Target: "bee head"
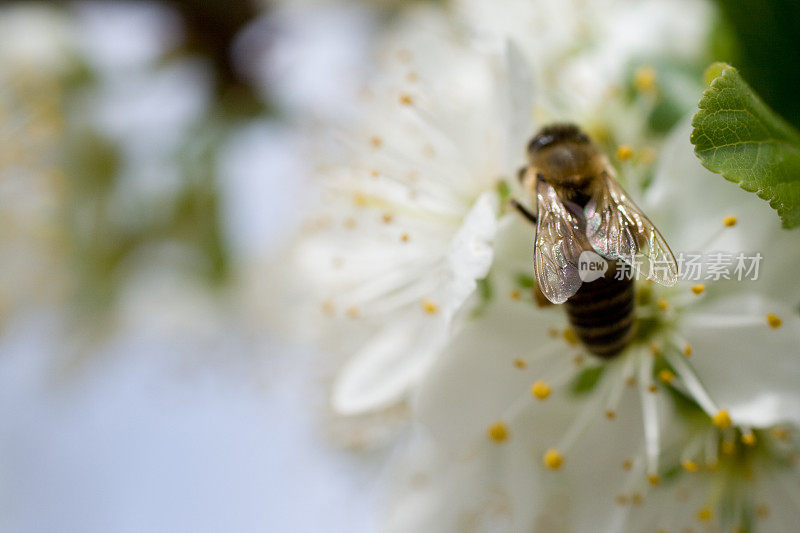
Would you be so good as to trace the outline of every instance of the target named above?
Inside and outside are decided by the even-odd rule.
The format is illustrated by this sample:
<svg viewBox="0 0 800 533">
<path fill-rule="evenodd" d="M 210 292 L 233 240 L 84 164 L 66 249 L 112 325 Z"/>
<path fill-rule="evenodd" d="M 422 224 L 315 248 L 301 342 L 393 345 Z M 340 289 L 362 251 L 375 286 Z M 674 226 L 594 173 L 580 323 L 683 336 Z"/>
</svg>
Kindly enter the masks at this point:
<svg viewBox="0 0 800 533">
<path fill-rule="evenodd" d="M 590 144 L 589 137 L 581 131 L 579 127 L 573 124 L 567 123 L 563 124 L 553 124 L 542 128 L 528 144 L 528 155 L 532 156 L 543 149 L 547 147 L 566 142 L 577 144 Z"/>
<path fill-rule="evenodd" d="M 533 168 L 547 181 L 560 188 L 583 189 L 587 187 L 592 179 L 598 175 L 603 161 L 597 149 L 586 134 L 573 124 L 553 124 L 540 130 L 528 145 L 528 159 Z"/>
</svg>

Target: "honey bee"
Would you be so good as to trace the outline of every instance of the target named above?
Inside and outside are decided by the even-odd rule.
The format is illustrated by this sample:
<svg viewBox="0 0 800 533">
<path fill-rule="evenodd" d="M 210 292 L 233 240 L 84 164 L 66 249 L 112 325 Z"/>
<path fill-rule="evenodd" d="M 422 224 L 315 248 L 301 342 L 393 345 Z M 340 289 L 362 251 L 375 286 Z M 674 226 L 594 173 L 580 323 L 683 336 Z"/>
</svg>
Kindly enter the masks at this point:
<svg viewBox="0 0 800 533">
<path fill-rule="evenodd" d="M 617 182 L 611 164 L 584 132 L 573 124 L 556 124 L 543 128 L 530 142 L 527 149 L 528 165 L 520 170 L 519 177 L 524 189 L 536 200 L 537 214 L 531 214 L 520 202 L 512 201 L 514 206 L 537 227 L 534 248 L 534 265 L 538 290 L 553 304 L 565 304 L 569 321 L 577 336 L 590 353 L 605 358 L 612 358 L 628 345 L 634 333 L 635 305 L 633 275 L 618 275 L 620 266 L 665 286 L 675 285 L 678 269 L 674 256 L 663 237 Z M 581 253 L 595 252 L 609 262 L 607 270 L 595 280 L 583 282 L 580 269 Z"/>
</svg>

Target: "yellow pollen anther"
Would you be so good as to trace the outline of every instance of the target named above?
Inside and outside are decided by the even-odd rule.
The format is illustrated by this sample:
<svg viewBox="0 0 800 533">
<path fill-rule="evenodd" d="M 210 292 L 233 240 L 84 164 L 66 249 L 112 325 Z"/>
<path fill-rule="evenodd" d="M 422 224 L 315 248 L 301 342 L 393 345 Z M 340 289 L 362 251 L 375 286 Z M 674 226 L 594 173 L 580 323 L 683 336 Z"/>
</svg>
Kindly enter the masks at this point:
<svg viewBox="0 0 800 533">
<path fill-rule="evenodd" d="M 413 52 L 407 49 L 401 49 L 397 51 L 397 57 L 402 63 L 406 64 L 412 61 L 413 57 Z"/>
<path fill-rule="evenodd" d="M 713 511 L 709 507 L 705 507 L 698 510 L 697 515 L 697 519 L 702 522 L 707 522 L 711 520 L 713 516 Z"/>
<path fill-rule="evenodd" d="M 410 238 L 410 237 L 408 233 L 403 233 L 400 238 L 400 240 L 404 243 L 405 243 L 409 242 Z"/>
<path fill-rule="evenodd" d="M 656 393 L 658 392 L 658 388 L 657 385 L 653 384 L 650 384 L 648 387 L 648 391 L 651 393 Z"/>
<path fill-rule="evenodd" d="M 756 507 L 756 514 L 758 518 L 765 519 L 769 516 L 769 507 L 765 504 L 761 504 Z"/>
<path fill-rule="evenodd" d="M 735 442 L 731 441 L 723 441 L 721 445 L 721 449 L 723 454 L 728 455 L 733 455 L 736 451 L 736 447 Z"/>
<path fill-rule="evenodd" d="M 358 308 L 354 306 L 350 306 L 346 311 L 347 316 L 354 319 L 359 317 L 360 313 Z"/>
<path fill-rule="evenodd" d="M 790 434 L 789 436 L 789 432 L 786 428 L 780 427 L 776 427 L 771 430 L 771 434 L 774 438 L 778 440 L 785 441 L 789 440 Z"/>
<path fill-rule="evenodd" d="M 579 342 L 578 336 L 574 330 L 570 328 L 568 328 L 563 331 L 563 337 L 566 341 L 568 343 L 572 345 L 577 345 Z"/>
<path fill-rule="evenodd" d="M 411 96 L 406 93 L 402 93 L 399 98 L 399 102 L 403 105 L 407 105 L 409 106 L 413 104 L 413 100 Z"/>
<path fill-rule="evenodd" d="M 646 146 L 640 150 L 639 159 L 642 163 L 647 164 L 653 163 L 655 161 L 657 154 L 655 150 L 651 147 Z"/>
<path fill-rule="evenodd" d="M 625 380 L 626 385 L 632 387 L 637 385 L 637 380 L 635 376 L 631 375 L 632 376 L 628 376 Z"/>
<path fill-rule="evenodd" d="M 640 492 L 634 492 L 631 496 L 631 500 L 634 505 L 639 505 L 643 502 L 643 498 Z"/>
<path fill-rule="evenodd" d="M 615 411 L 611 410 L 606 410 L 605 413 L 606 418 L 610 420 L 612 420 L 616 418 L 616 414 Z"/>
<path fill-rule="evenodd" d="M 392 222 L 394 217 L 390 214 L 386 213 L 382 215 L 382 221 L 384 224 L 388 224 Z"/>
<path fill-rule="evenodd" d="M 549 384 L 544 381 L 539 380 L 534 383 L 531 388 L 531 394 L 540 400 L 544 400 L 550 395 L 551 391 Z"/>
<path fill-rule="evenodd" d="M 622 462 L 622 466 L 623 470 L 629 471 L 632 469 L 633 465 L 633 461 L 630 459 L 626 459 Z"/>
<path fill-rule="evenodd" d="M 744 444 L 748 446 L 754 446 L 756 443 L 756 438 L 753 432 L 747 432 L 743 434 L 742 435 L 741 439 Z"/>
<path fill-rule="evenodd" d="M 656 85 L 656 72 L 654 68 L 649 66 L 641 66 L 635 71 L 633 83 L 636 89 L 642 92 L 649 92 L 654 90 Z"/>
<path fill-rule="evenodd" d="M 687 471 L 690 472 L 694 472 L 698 471 L 698 466 L 694 461 L 690 460 L 684 460 L 682 463 L 683 468 Z"/>
<path fill-rule="evenodd" d="M 329 316 L 333 315 L 335 312 L 335 307 L 334 303 L 330 300 L 325 300 L 327 301 L 322 302 L 321 308 L 322 308 L 323 313 Z"/>
<path fill-rule="evenodd" d="M 527 368 L 527 364 L 525 360 L 520 358 L 518 358 L 513 361 L 514 366 L 519 369 L 523 369 Z"/>
<path fill-rule="evenodd" d="M 658 376 L 661 381 L 666 384 L 669 384 L 673 382 L 675 378 L 675 374 L 671 370 L 667 369 L 663 369 L 659 372 Z"/>
<path fill-rule="evenodd" d="M 657 474 L 648 474 L 647 479 L 650 484 L 654 486 L 658 485 L 660 482 L 660 476 Z"/>
<path fill-rule="evenodd" d="M 497 443 L 501 443 L 508 439 L 508 430 L 506 425 L 502 422 L 498 422 L 490 426 L 487 430 L 488 435 L 491 440 Z"/>
<path fill-rule="evenodd" d="M 658 307 L 662 310 L 666 310 L 670 307 L 669 306 L 668 302 L 664 299 L 659 299 L 657 302 Z"/>
<path fill-rule="evenodd" d="M 684 347 L 683 352 L 684 356 L 688 357 L 692 355 L 693 351 L 693 349 L 691 345 L 690 344 L 686 344 Z"/>
<path fill-rule="evenodd" d="M 429 299 L 423 299 L 421 303 L 423 309 L 426 313 L 430 314 L 434 314 L 438 312 L 439 308 L 438 304 L 433 301 Z"/>
<path fill-rule="evenodd" d="M 629 500 L 627 496 L 623 494 L 620 494 L 615 497 L 615 502 L 619 505 L 623 506 L 627 504 Z"/>
<path fill-rule="evenodd" d="M 649 352 L 650 351 L 653 356 L 657 356 L 661 354 L 661 350 L 659 346 L 659 345 L 654 342 L 653 342 L 648 345 Z"/>
<path fill-rule="evenodd" d="M 633 155 L 633 150 L 631 146 L 626 144 L 621 144 L 617 150 L 616 155 L 619 160 L 624 161 L 630 159 Z"/>
<path fill-rule="evenodd" d="M 375 169 L 371 169 L 373 170 L 370 170 L 370 177 L 374 178 L 378 178 L 380 175 L 379 171 Z"/>
<path fill-rule="evenodd" d="M 706 286 L 703 284 L 696 284 L 698 285 L 693 285 L 691 288 L 692 292 L 696 295 L 698 295 L 702 294 L 705 290 Z"/>
<path fill-rule="evenodd" d="M 510 297 L 515 300 L 517 300 L 521 299 L 522 295 L 521 291 L 517 289 L 515 289 L 510 292 Z"/>
<path fill-rule="evenodd" d="M 376 136 L 374 136 L 370 138 L 370 143 L 375 149 L 379 148 L 383 145 L 383 141 L 380 137 Z"/>
<path fill-rule="evenodd" d="M 776 315 L 772 313 L 768 313 L 766 317 L 766 320 L 768 324 L 771 328 L 775 329 L 779 328 L 782 324 L 782 319 L 781 319 Z"/>
<path fill-rule="evenodd" d="M 366 207 L 368 204 L 368 198 L 362 193 L 355 193 L 353 196 L 353 202 L 356 206 L 361 207 Z"/>
<path fill-rule="evenodd" d="M 558 470 L 562 465 L 564 461 L 563 457 L 557 449 L 551 448 L 544 454 L 543 461 L 546 467 L 552 470 Z"/>
<path fill-rule="evenodd" d="M 583 355 L 576 355 L 573 359 L 573 363 L 574 365 L 579 367 L 583 364 L 585 360 Z"/>
<path fill-rule="evenodd" d="M 732 421 L 731 420 L 729 413 L 726 409 L 720 409 L 712 418 L 712 423 L 719 428 L 724 430 L 731 426 Z"/>
<path fill-rule="evenodd" d="M 738 221 L 737 217 L 735 216 L 728 216 L 723 219 L 723 224 L 727 227 L 732 227 L 736 225 Z"/>
</svg>

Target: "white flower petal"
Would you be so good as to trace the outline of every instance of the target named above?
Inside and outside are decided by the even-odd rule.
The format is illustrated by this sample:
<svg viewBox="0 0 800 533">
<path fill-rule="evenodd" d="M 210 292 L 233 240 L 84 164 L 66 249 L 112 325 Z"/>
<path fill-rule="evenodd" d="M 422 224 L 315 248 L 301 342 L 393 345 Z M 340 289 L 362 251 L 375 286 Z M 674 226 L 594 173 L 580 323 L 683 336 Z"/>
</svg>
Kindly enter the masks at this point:
<svg viewBox="0 0 800 533">
<path fill-rule="evenodd" d="M 417 302 L 402 316 L 397 316 L 348 362 L 342 370 L 334 386 L 332 399 L 335 410 L 343 414 L 355 414 L 385 408 L 400 400 L 427 368 L 436 352 L 446 340 L 452 318 L 476 288 L 476 280 L 485 277 L 492 262 L 494 237 L 498 226 L 496 213 L 497 199 L 495 193 L 486 193 L 479 198 L 452 239 L 444 263 L 444 273 L 434 270 L 426 274 L 440 279 L 438 288 L 429 295 L 438 307 L 432 314 L 424 313 Z"/>
<path fill-rule="evenodd" d="M 453 307 L 447 310 L 451 313 L 455 312 L 475 289 L 477 279 L 483 279 L 487 274 L 494 258 L 493 245 L 498 226 L 497 215 L 498 197 L 492 192 L 486 192 L 479 198 L 464 220 L 461 227 L 452 239 L 446 261 L 452 275 L 447 287 L 447 300 Z"/>
<path fill-rule="evenodd" d="M 556 309 L 544 311 L 536 308 L 530 301 L 518 301 L 509 297 L 507 286 L 501 286 L 494 296 L 495 300 L 481 316 L 466 323 L 452 338 L 429 370 L 420 386 L 415 405 L 418 418 L 432 430 L 436 436 L 456 447 L 461 447 L 471 442 L 490 425 L 498 420 L 514 401 L 526 392 L 536 378 L 528 372 L 522 372 L 512 364 L 516 358 L 528 360 L 529 364 L 548 356 L 561 356 L 567 362 L 572 356 L 565 342 L 551 338 L 548 333 L 551 328 L 564 322 L 563 314 Z"/>
<path fill-rule="evenodd" d="M 800 317 L 789 307 L 754 294 L 735 294 L 688 309 L 680 325 L 681 331 L 693 348 L 691 362 L 698 376 L 714 401 L 722 408 L 728 409 L 735 423 L 763 427 L 782 422 L 800 422 Z M 770 327 L 767 320 L 768 313 L 773 313 L 783 321 L 779 328 Z"/>
<path fill-rule="evenodd" d="M 388 326 L 378 333 L 372 340 L 350 359 L 340 373 L 334 385 L 332 396 L 333 407 L 339 413 L 348 415 L 377 410 L 388 407 L 402 398 L 410 386 L 420 375 L 441 342 L 440 330 L 445 326 L 440 319 L 422 316 L 415 320 L 400 320 L 397 324 Z"/>
</svg>

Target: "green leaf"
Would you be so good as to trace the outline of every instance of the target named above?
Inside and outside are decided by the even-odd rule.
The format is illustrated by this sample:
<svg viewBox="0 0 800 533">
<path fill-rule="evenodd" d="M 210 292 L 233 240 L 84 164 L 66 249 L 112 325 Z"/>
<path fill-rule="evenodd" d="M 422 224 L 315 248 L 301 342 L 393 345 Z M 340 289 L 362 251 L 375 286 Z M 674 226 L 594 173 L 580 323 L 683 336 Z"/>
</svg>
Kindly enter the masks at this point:
<svg viewBox="0 0 800 533">
<path fill-rule="evenodd" d="M 691 137 L 697 155 L 705 167 L 740 185 L 744 190 L 755 193 L 776 209 L 786 228 L 792 228 L 800 224 L 800 134 L 768 107 L 742 78 L 736 69 L 726 64 L 714 64 L 709 70 L 713 77 L 709 87 L 703 94 L 692 122 L 694 128 Z"/>
</svg>

